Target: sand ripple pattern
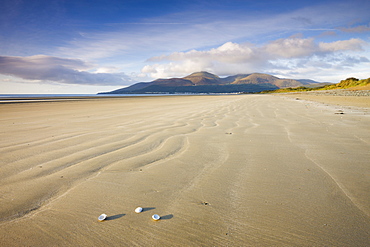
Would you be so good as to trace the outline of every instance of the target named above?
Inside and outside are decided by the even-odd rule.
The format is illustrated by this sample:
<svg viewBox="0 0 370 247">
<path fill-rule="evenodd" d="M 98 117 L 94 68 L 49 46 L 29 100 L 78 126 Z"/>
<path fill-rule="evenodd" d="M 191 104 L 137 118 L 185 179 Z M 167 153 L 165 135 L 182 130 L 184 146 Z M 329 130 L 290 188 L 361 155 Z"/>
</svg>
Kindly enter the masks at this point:
<svg viewBox="0 0 370 247">
<path fill-rule="evenodd" d="M 127 98 L 12 104 L 0 105 L 1 118 L 0 145 L 0 245 L 5 246 L 211 246 L 368 246 L 370 237 L 370 116 L 357 111 L 344 110 L 345 114 L 335 114 L 339 110 L 328 106 L 323 107 L 313 103 L 267 95 L 234 95 L 236 96 L 137 97 Z M 108 221 L 97 223 L 97 218 L 102 212 L 108 215 Z M 162 216 L 162 220 L 154 222 L 149 219 L 153 212 Z M 138 215 L 132 211 L 138 206 L 143 206 L 144 212 Z"/>
</svg>

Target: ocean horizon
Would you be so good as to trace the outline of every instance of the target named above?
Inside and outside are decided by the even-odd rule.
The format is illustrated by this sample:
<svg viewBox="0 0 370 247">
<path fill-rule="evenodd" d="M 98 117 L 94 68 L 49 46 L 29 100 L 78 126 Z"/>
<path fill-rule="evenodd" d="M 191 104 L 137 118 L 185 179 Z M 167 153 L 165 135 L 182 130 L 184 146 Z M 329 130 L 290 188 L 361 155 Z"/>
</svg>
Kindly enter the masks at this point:
<svg viewBox="0 0 370 247">
<path fill-rule="evenodd" d="M 119 97 L 124 96 L 122 97 L 131 96 L 162 96 L 181 95 L 188 95 L 190 94 L 0 94 L 0 98 L 25 98 L 44 97 Z M 192 94 L 190 95 L 195 95 L 196 94 Z"/>
<path fill-rule="evenodd" d="M 175 96 L 188 95 L 224 95 L 226 94 L 212 93 L 157 93 L 153 94 L 0 94 L 0 99 L 23 98 L 50 98 L 71 97 L 105 97 L 103 98 L 110 97 L 126 97 L 145 96 L 172 96 L 177 95 Z"/>
</svg>

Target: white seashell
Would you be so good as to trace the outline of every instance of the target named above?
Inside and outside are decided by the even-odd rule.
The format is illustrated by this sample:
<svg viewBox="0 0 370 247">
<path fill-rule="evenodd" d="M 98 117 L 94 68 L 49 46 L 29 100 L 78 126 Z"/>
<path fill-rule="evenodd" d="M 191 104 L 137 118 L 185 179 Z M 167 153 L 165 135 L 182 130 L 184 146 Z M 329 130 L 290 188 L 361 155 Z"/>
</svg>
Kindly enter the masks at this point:
<svg viewBox="0 0 370 247">
<path fill-rule="evenodd" d="M 156 221 L 157 221 L 161 218 L 160 217 L 158 214 L 154 214 L 153 216 L 152 214 L 152 219 Z"/>
<path fill-rule="evenodd" d="M 141 213 L 143 210 L 143 208 L 141 207 L 137 207 L 135 210 L 136 213 Z"/>
<path fill-rule="evenodd" d="M 105 214 L 101 214 L 98 218 L 99 221 L 102 221 L 106 219 L 107 215 Z"/>
</svg>

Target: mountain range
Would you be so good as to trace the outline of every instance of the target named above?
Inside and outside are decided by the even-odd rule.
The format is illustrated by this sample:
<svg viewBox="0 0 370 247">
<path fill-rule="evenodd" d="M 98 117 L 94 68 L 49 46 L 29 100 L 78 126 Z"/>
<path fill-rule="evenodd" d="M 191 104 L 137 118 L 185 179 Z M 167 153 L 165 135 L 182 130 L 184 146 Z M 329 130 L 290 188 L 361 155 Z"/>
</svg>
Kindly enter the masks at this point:
<svg viewBox="0 0 370 247">
<path fill-rule="evenodd" d="M 98 94 L 134 94 L 157 93 L 229 93 L 244 92 L 251 93 L 282 88 L 306 86 L 313 87 L 321 85 L 323 84 L 312 80 L 304 79 L 281 79 L 272 75 L 259 73 L 245 74 L 239 74 L 222 78 L 208 72 L 203 71 L 201 72 L 196 72 L 182 78 L 159 79 L 149 82 L 140 82 L 127 87 L 108 92 L 100 93 Z"/>
</svg>

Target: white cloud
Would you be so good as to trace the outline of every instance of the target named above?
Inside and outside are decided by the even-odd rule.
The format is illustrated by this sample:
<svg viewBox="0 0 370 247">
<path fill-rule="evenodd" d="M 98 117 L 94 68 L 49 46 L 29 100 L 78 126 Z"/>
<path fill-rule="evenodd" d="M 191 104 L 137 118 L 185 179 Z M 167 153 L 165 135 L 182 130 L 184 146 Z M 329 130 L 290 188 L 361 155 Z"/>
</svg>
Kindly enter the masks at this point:
<svg viewBox="0 0 370 247">
<path fill-rule="evenodd" d="M 317 52 L 317 46 L 315 43 L 313 38 L 306 39 L 294 37 L 290 38 L 284 39 L 279 39 L 275 41 L 269 43 L 262 48 L 268 56 L 273 56 L 279 58 L 291 58 L 302 57 L 310 55 Z"/>
<path fill-rule="evenodd" d="M 195 72 L 193 71 L 198 71 L 198 68 L 204 68 L 201 70 L 205 70 L 210 72 L 214 72 L 213 69 L 213 63 L 212 61 L 202 60 L 194 61 L 190 60 L 186 60 L 178 63 L 174 63 L 172 62 L 165 64 L 159 64 L 147 65 L 143 67 L 142 72 L 142 73 L 149 74 L 151 78 L 156 78 L 177 77 L 181 77 L 189 74 Z"/>
<path fill-rule="evenodd" d="M 203 51 L 192 50 L 187 52 L 177 52 L 167 55 L 153 57 L 148 60 L 156 63 L 143 67 L 142 72 L 149 74 L 152 78 L 165 77 L 171 77 L 175 75 L 185 75 L 197 71 L 205 70 L 220 75 L 228 75 L 238 73 L 265 72 L 286 73 L 303 68 L 301 71 L 308 71 L 312 68 L 323 71 L 327 69 L 339 69 L 355 67 L 360 64 L 369 63 L 369 59 L 365 56 L 357 54 L 358 51 L 363 51 L 367 43 L 359 39 L 354 39 L 344 40 L 326 43 L 322 42 L 317 43 L 313 38 L 302 38 L 298 35 L 284 39 L 279 39 L 260 46 L 247 43 L 240 44 L 228 42 L 218 47 Z M 349 52 L 346 56 L 345 52 Z"/>
<path fill-rule="evenodd" d="M 176 52 L 166 56 L 151 57 L 148 61 L 157 61 L 166 60 L 177 61 L 190 60 L 194 61 L 209 60 L 224 62 L 229 63 L 236 63 L 245 62 L 251 59 L 256 58 L 255 52 L 249 44 L 240 44 L 228 42 L 218 47 L 210 49 L 209 51 L 202 51 L 192 50 L 188 52 Z"/>
<path fill-rule="evenodd" d="M 114 66 L 103 66 L 105 67 L 100 67 L 95 70 L 94 73 L 117 73 L 119 70 L 120 69 Z"/>
<path fill-rule="evenodd" d="M 20 57 L 0 56 L 0 74 L 13 76 L 28 80 L 41 81 L 49 81 L 70 84 L 99 85 L 126 85 L 132 82 L 128 76 L 123 73 L 92 73 L 85 71 L 92 66 L 78 59 L 68 59 L 48 56 L 40 55 L 25 57 Z"/>
<path fill-rule="evenodd" d="M 342 40 L 329 43 L 322 43 L 324 42 L 319 43 L 319 47 L 321 51 L 326 52 L 346 51 L 348 50 L 353 51 L 361 51 L 363 50 L 363 46 L 367 43 L 362 40 L 353 38 L 349 40 Z"/>
</svg>

